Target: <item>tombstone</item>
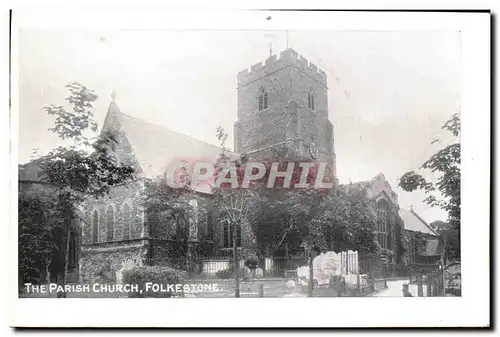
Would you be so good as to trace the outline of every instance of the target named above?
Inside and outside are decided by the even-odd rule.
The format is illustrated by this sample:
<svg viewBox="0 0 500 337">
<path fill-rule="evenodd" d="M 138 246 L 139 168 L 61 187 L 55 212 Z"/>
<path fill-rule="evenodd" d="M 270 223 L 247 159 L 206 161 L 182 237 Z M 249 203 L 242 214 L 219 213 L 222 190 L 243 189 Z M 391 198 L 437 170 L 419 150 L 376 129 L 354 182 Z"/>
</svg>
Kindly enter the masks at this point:
<svg viewBox="0 0 500 337">
<path fill-rule="evenodd" d="M 404 285 L 403 283 L 402 289 L 403 297 L 412 297 L 412 296 L 409 290 L 409 285 L 410 284 L 406 283 Z"/>
<path fill-rule="evenodd" d="M 263 269 L 261 268 L 256 268 L 255 271 L 255 277 L 258 278 L 262 278 L 263 276 Z"/>
<path fill-rule="evenodd" d="M 457 263 L 452 263 L 444 268 L 444 278 L 443 282 L 444 292 L 445 295 L 449 294 L 452 296 L 461 296 L 461 265 L 458 261 Z"/>
<path fill-rule="evenodd" d="M 293 290 L 291 291 L 295 290 L 296 284 L 297 283 L 293 280 L 289 280 L 285 283 L 285 287 L 289 290 Z"/>
<path fill-rule="evenodd" d="M 121 266 L 122 266 L 115 274 L 116 283 L 118 284 L 122 284 L 123 280 L 123 272 L 126 270 L 131 269 L 135 267 L 139 267 L 142 266 L 142 260 L 140 259 L 135 259 L 127 258 L 123 260 L 122 261 Z"/>
<path fill-rule="evenodd" d="M 117 271 L 115 275 L 116 277 L 116 284 L 122 284 L 123 282 L 123 271 L 126 269 L 122 267 L 122 268 Z"/>
<path fill-rule="evenodd" d="M 419 277 L 418 282 L 417 291 L 418 297 L 423 297 L 423 285 L 421 277 L 420 279 Z"/>
</svg>

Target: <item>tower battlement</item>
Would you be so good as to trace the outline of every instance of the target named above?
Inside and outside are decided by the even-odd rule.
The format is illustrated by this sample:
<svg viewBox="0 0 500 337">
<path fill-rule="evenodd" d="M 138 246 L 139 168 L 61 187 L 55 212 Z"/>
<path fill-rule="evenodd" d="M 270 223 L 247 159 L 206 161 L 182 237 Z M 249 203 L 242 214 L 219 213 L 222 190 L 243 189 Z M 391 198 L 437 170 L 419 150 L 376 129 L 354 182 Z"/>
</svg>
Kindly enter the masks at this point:
<svg viewBox="0 0 500 337">
<path fill-rule="evenodd" d="M 238 73 L 238 86 L 243 86 L 279 70 L 289 66 L 293 66 L 306 74 L 321 84 L 326 87 L 327 83 L 326 73 L 314 64 L 292 49 L 286 49 L 280 53 L 280 57 L 278 59 L 276 55 L 272 55 L 263 62 L 259 62 L 244 70 Z"/>
</svg>

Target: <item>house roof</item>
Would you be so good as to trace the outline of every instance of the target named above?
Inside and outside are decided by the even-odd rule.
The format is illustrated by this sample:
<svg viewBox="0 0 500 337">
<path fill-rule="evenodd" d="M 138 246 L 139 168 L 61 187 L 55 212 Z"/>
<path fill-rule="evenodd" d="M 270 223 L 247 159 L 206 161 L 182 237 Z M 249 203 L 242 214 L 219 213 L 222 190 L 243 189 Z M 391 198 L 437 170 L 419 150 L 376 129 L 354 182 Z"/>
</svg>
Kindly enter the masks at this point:
<svg viewBox="0 0 500 337">
<path fill-rule="evenodd" d="M 132 149 L 134 155 L 142 170 L 142 175 L 147 178 L 153 178 L 165 173 L 174 165 L 182 161 L 186 161 L 190 163 L 202 162 L 215 163 L 223 148 L 149 122 L 144 121 L 121 112 L 116 103 L 112 102 L 109 108 L 105 123 L 114 115 L 119 124 L 121 130 L 127 139 Z M 238 157 L 236 154 L 228 151 L 228 155 L 235 159 Z M 201 192 L 210 192 L 207 190 Z"/>
<path fill-rule="evenodd" d="M 404 229 L 406 230 L 428 234 L 437 236 L 438 234 L 412 209 L 408 210 L 400 209 L 399 214 L 402 219 L 404 223 Z"/>
</svg>

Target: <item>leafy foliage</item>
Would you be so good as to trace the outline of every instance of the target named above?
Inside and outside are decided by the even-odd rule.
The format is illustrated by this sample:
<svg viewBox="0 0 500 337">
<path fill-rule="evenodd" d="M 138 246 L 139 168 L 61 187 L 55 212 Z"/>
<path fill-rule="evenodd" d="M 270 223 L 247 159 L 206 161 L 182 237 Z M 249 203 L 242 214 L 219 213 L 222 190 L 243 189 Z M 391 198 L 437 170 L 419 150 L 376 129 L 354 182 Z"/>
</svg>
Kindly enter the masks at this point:
<svg viewBox="0 0 500 337">
<path fill-rule="evenodd" d="M 274 244 L 274 254 L 278 253 L 282 246 L 283 242 L 287 242 L 292 251 L 298 252 L 304 245 L 308 247 L 318 246 L 322 250 L 332 250 L 339 251 L 347 249 L 357 250 L 364 253 L 372 253 L 377 251 L 376 235 L 377 221 L 372 210 L 374 206 L 371 200 L 367 197 L 364 189 L 354 186 L 339 186 L 330 190 L 326 194 L 321 191 L 314 190 L 298 191 L 291 190 L 286 193 L 286 198 L 265 203 L 271 207 L 264 213 L 259 226 L 261 245 Z M 282 235 L 284 239 L 276 242 L 276 235 Z M 269 226 L 270 222 L 277 226 Z"/>
<path fill-rule="evenodd" d="M 72 111 L 66 110 L 63 106 L 57 105 L 44 106 L 44 110 L 47 114 L 55 116 L 55 122 L 53 127 L 48 129 L 56 134 L 62 139 L 71 139 L 77 142 L 88 144 L 88 141 L 83 133 L 89 129 L 95 132 L 98 128 L 97 123 L 93 120 L 92 103 L 96 101 L 98 97 L 93 91 L 82 85 L 76 82 L 66 85 L 71 94 L 65 98 L 72 106 Z"/>
<path fill-rule="evenodd" d="M 100 197 L 107 194 L 112 187 L 132 181 L 135 176 L 133 167 L 123 165 L 118 165 L 111 154 L 118 141 L 115 133 L 103 132 L 97 139 L 91 140 L 86 134 L 97 130 L 97 123 L 93 120 L 92 103 L 97 100 L 97 96 L 91 90 L 75 82 L 67 85 L 70 95 L 65 99 L 72 105 L 72 110 L 68 111 L 64 107 L 52 105 L 44 108 L 46 113 L 55 117 L 54 126 L 48 130 L 57 134 L 60 139 L 73 141 L 72 146 L 60 146 L 43 156 L 41 156 L 30 163 L 36 165 L 40 170 L 39 180 L 35 183 L 45 186 L 45 190 L 51 193 L 52 197 L 49 202 L 41 201 L 46 199 L 39 194 L 23 195 L 27 193 L 33 193 L 32 188 L 27 192 L 20 192 L 20 198 L 23 202 L 22 207 L 28 211 L 20 211 L 20 237 L 25 237 L 28 241 L 25 245 L 38 248 L 49 243 L 54 253 L 51 258 L 51 265 L 59 266 L 52 271 L 61 277 L 60 283 L 64 284 L 66 280 L 70 228 L 72 221 L 78 219 L 79 215 L 78 206 L 88 197 Z M 35 220 L 39 218 L 42 222 L 39 226 L 28 229 L 24 224 Z M 19 258 L 27 263 L 35 259 L 28 250 L 25 255 Z M 35 237 L 43 238 L 44 244 Z M 30 231 L 36 231 L 31 235 L 26 235 Z M 26 264 L 19 269 L 29 268 Z M 47 237 L 46 233 L 53 233 Z"/>
<path fill-rule="evenodd" d="M 168 267 L 152 266 L 142 266 L 123 271 L 123 282 L 126 284 L 138 285 L 139 290 L 146 290 L 145 286 L 147 282 L 151 282 L 154 284 L 162 284 L 165 286 L 168 284 L 180 284 L 185 276 L 183 273 Z M 134 298 L 155 297 L 172 297 L 174 293 L 168 292 L 138 291 L 140 292 L 132 292 L 128 293 L 128 297 Z"/>
<path fill-rule="evenodd" d="M 216 222 L 220 223 L 227 220 L 231 232 L 235 233 L 241 230 L 243 221 L 249 221 L 256 212 L 259 200 L 258 195 L 254 189 L 246 188 L 232 188 L 226 184 L 222 183 L 219 188 L 215 189 L 212 197 L 212 201 L 214 209 L 218 209 L 219 213 Z M 244 172 L 242 163 L 239 161 L 231 162 L 231 158 L 225 145 L 228 136 L 220 126 L 217 130 L 217 137 L 221 144 L 222 149 L 215 166 L 215 177 L 216 181 L 223 177 L 236 177 L 239 186 L 243 179 Z M 233 245 L 236 245 L 237 236 L 233 234 Z"/>
<path fill-rule="evenodd" d="M 38 284 L 41 277 L 47 277 L 47 273 L 52 253 L 58 248 L 56 243 L 53 239 L 54 235 L 53 230 L 61 225 L 56 223 L 58 219 L 54 205 L 57 201 L 54 196 L 48 193 L 44 193 L 44 190 L 40 190 L 29 195 L 20 194 L 18 207 L 19 213 L 19 239 L 18 243 L 19 255 L 19 284 L 30 283 Z"/>
<path fill-rule="evenodd" d="M 441 128 L 450 132 L 457 138 L 457 141 L 439 150 L 426 161 L 422 164 L 421 169 L 430 171 L 439 175 L 435 182 L 429 182 L 420 174 L 413 171 L 405 173 L 401 178 L 399 185 L 404 190 L 410 192 L 420 189 L 424 191 L 428 196 L 423 200 L 431 206 L 441 208 L 448 212 L 448 222 L 449 226 L 448 230 L 454 231 L 456 239 L 453 239 L 450 243 L 453 247 L 447 246 L 456 258 L 460 256 L 460 207 L 461 203 L 460 196 L 460 161 L 461 157 L 459 137 L 460 135 L 460 117 L 459 113 L 455 113 Z"/>
<path fill-rule="evenodd" d="M 224 214 L 230 214 L 233 226 L 239 226 L 242 221 L 249 221 L 259 257 L 283 254 L 285 244 L 291 254 L 304 253 L 304 248 L 317 246 L 323 250 L 332 249 L 338 250 L 347 249 L 354 249 L 364 252 L 375 252 L 378 248 L 375 238 L 377 225 L 375 214 L 372 210 L 374 206 L 363 188 L 353 186 L 328 189 L 318 189 L 314 188 L 304 189 L 282 188 L 283 178 L 277 179 L 274 188 L 270 189 L 266 187 L 270 168 L 271 159 L 266 166 L 266 175 L 248 188 L 222 188 L 215 191 L 214 203 Z M 234 167 L 240 187 L 244 174 L 244 165 L 236 161 Z M 229 163 L 230 158 L 224 149 L 219 161 L 219 174 Z M 296 165 L 297 169 L 292 176 L 291 187 L 299 182 L 301 174 L 300 168 Z M 308 183 L 314 182 L 318 171 L 312 168 L 307 178 Z M 220 127 L 217 132 L 223 146 L 227 137 Z M 279 164 L 282 172 L 288 166 L 289 162 L 282 159 Z"/>
<path fill-rule="evenodd" d="M 460 244 L 460 232 L 455 229 L 449 222 L 437 221 L 433 221 L 430 225 L 441 237 L 443 242 L 445 251 L 448 256 L 444 257 L 446 261 L 451 259 L 452 260 L 456 259 L 460 257 L 460 250 L 459 252 Z"/>
</svg>

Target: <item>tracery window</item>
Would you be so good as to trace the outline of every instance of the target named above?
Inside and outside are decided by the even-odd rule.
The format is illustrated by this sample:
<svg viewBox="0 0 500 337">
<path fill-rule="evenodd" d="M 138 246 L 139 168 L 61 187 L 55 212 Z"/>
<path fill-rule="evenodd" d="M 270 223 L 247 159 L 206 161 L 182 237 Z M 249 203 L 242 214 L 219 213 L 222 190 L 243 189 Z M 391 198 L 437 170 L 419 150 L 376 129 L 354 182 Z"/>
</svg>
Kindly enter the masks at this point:
<svg viewBox="0 0 500 337">
<path fill-rule="evenodd" d="M 106 240 L 109 241 L 113 241 L 114 235 L 114 211 L 112 206 L 109 206 L 107 210 L 106 217 Z"/>
</svg>

